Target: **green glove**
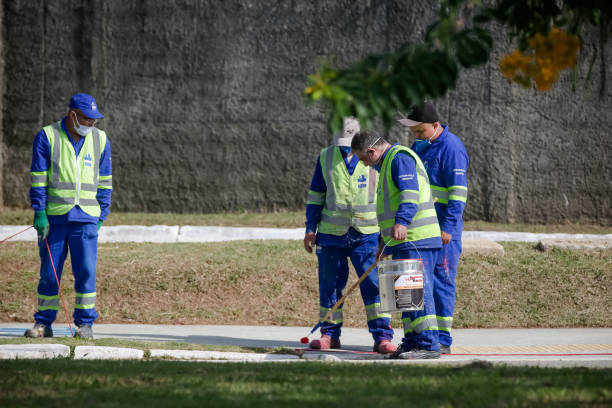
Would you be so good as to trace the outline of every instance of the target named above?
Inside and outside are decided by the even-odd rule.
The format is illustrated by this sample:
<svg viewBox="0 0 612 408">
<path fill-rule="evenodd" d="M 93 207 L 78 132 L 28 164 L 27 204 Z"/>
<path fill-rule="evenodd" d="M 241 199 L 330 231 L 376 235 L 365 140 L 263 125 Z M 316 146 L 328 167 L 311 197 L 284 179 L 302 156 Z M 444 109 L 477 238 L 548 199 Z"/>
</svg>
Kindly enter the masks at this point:
<svg viewBox="0 0 612 408">
<path fill-rule="evenodd" d="M 103 223 L 103 220 L 98 220 L 97 225 L 97 230 L 99 231 Z"/>
<path fill-rule="evenodd" d="M 36 212 L 35 213 L 33 225 L 37 232 L 39 240 L 45 240 L 49 234 L 50 226 L 45 210 Z"/>
</svg>

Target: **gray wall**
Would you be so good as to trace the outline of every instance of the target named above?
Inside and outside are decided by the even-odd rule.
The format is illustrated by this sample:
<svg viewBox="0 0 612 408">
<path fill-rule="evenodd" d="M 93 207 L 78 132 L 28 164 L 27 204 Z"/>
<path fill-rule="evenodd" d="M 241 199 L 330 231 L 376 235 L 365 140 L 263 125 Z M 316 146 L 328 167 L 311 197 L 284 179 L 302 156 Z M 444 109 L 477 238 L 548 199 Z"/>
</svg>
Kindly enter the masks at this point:
<svg viewBox="0 0 612 408">
<path fill-rule="evenodd" d="M 339 1 L 317 2 L 234 1 L 60 0 L 51 1 L 3 0 L 4 93 L 0 159 L 4 206 L 27 206 L 31 144 L 36 131 L 66 114 L 69 96 L 80 91 L 93 94 L 106 117 L 99 126 L 108 132 L 113 152 L 114 210 L 131 211 L 200 212 L 288 209 L 302 209 L 318 151 L 332 140 L 326 129 L 325 106 L 306 104 L 302 93 L 308 74 L 315 72 L 322 57 L 335 55 L 339 64 L 348 64 L 368 54 L 390 50 L 409 40 L 420 40 L 425 26 L 437 17 L 430 1 Z M 485 67 L 463 73 L 458 87 L 437 103 L 444 121 L 462 138 L 471 157 L 470 195 L 465 218 L 498 221 L 548 223 L 570 221 L 612 223 L 612 188 L 612 138 L 608 129 L 612 123 L 612 86 L 603 98 L 598 97 L 599 66 L 594 66 L 592 90 L 572 93 L 568 74 L 550 93 L 539 93 L 508 83 L 497 70 L 497 60 L 511 46 L 500 36 L 493 61 Z M 406 131 L 395 125 L 390 138 L 408 144 L 411 139 Z M 584 62 L 593 54 L 592 46 L 586 46 Z M 612 63 L 612 47 L 607 44 L 607 63 Z M 579 69 L 579 78 L 587 76 L 585 63 Z"/>
</svg>

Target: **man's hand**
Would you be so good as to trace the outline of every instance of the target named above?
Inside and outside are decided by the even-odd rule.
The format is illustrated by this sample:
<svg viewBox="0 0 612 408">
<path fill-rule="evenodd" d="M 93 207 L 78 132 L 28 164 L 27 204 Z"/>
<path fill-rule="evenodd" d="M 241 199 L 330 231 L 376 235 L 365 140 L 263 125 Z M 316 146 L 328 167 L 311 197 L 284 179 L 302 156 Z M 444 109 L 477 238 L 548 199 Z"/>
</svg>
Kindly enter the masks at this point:
<svg viewBox="0 0 612 408">
<path fill-rule="evenodd" d="M 407 230 L 406 226 L 401 224 L 394 224 L 392 228 L 392 232 L 391 234 L 394 240 L 398 241 L 402 241 L 406 238 L 406 234 Z"/>
<path fill-rule="evenodd" d="M 99 231 L 103 223 L 103 221 L 102 220 L 98 220 L 97 225 L 97 230 Z"/>
<path fill-rule="evenodd" d="M 312 247 L 316 245 L 316 236 L 314 232 L 308 232 L 305 234 L 304 241 L 304 246 L 305 250 L 309 253 L 313 253 Z"/>
<path fill-rule="evenodd" d="M 452 234 L 447 233 L 443 231 L 441 231 L 441 238 L 444 245 L 446 245 L 451 241 L 452 235 Z"/>
<path fill-rule="evenodd" d="M 38 235 L 39 240 L 45 240 L 49 233 L 50 229 L 50 225 L 45 210 L 36 212 L 34 217 L 33 226 L 36 230 Z"/>
</svg>

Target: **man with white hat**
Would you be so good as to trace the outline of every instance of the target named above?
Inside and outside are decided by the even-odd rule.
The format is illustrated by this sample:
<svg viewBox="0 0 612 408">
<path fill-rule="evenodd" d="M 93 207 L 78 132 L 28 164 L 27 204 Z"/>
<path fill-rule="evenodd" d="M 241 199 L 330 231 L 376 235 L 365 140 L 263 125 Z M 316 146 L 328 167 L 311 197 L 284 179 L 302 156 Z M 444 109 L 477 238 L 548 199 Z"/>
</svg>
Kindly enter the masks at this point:
<svg viewBox="0 0 612 408">
<path fill-rule="evenodd" d="M 377 173 L 367 168 L 351 151 L 351 142 L 353 137 L 360 129 L 357 119 L 349 117 L 344 119 L 343 133 L 334 136 L 334 145 L 322 149 L 318 158 L 307 199 L 306 212 L 306 231 L 304 239 L 304 246 L 307 252 L 312 253 L 312 247 L 316 245 L 316 252 L 318 259 L 318 269 L 320 304 L 320 319 L 323 319 L 341 297 L 348 280 L 349 267 L 347 257 L 351 261 L 359 277 L 374 263 L 378 246 L 379 232 L 376 210 Z M 393 331 L 390 325 L 391 314 L 381 312 L 377 272 L 375 268 L 360 284 L 361 295 L 365 306 L 368 328 L 374 339 L 374 351 L 383 354 L 393 353 L 397 347 L 391 343 Z M 343 318 L 341 305 L 327 320 L 321 322 L 321 338 L 311 341 L 310 347 L 316 349 L 341 348 L 340 337 Z"/>
<path fill-rule="evenodd" d="M 451 333 L 456 293 L 455 281 L 459 259 L 462 249 L 461 239 L 463 224 L 462 215 L 465 208 L 467 196 L 467 172 L 469 160 L 466 150 L 460 139 L 449 131 L 448 126 L 440 123 L 435 107 L 429 101 L 414 107 L 408 116 L 398 121 L 409 128 L 415 137 L 415 141 L 411 148 L 419 157 L 423 163 L 430 181 L 432 193 L 435 200 L 435 207 L 440 227 L 443 246 L 438 256 L 434 272 L 434 296 L 441 354 L 450 354 L 452 341 Z"/>
</svg>

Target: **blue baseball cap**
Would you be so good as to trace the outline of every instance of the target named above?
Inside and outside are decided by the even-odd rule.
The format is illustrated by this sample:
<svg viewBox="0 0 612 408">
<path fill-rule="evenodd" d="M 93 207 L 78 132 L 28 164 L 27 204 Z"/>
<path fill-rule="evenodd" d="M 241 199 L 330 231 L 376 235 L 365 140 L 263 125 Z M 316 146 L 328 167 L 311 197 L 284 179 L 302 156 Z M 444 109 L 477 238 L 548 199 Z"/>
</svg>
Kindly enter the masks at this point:
<svg viewBox="0 0 612 408">
<path fill-rule="evenodd" d="M 84 115 L 90 119 L 96 119 L 105 118 L 99 111 L 95 99 L 90 95 L 82 93 L 77 93 L 71 97 L 69 106 L 70 108 L 79 109 Z"/>
</svg>

